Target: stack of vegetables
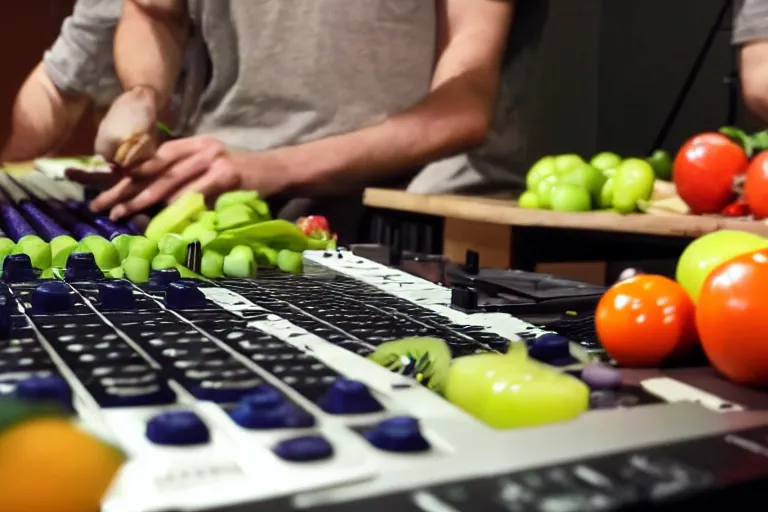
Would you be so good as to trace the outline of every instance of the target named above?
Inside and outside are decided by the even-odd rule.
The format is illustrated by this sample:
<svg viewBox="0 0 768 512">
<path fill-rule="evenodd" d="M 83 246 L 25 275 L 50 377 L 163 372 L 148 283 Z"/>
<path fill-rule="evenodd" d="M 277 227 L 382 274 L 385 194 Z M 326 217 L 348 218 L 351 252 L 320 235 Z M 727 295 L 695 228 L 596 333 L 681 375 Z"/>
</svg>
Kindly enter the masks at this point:
<svg viewBox="0 0 768 512">
<path fill-rule="evenodd" d="M 151 270 L 175 268 L 186 278 L 254 277 L 259 266 L 276 267 L 286 272 L 297 273 L 302 270 L 302 251 L 309 249 L 321 250 L 335 248 L 335 239 L 331 234 L 325 221 L 319 217 L 309 217 L 296 224 L 283 220 L 272 220 L 267 204 L 253 191 L 235 191 L 220 196 L 213 210 L 208 210 L 201 194 L 188 194 L 166 208 L 153 219 L 142 236 L 129 227 L 92 214 L 85 203 L 46 200 L 42 201 L 26 195 L 22 199 L 0 201 L 0 219 L 5 230 L 0 240 L 0 260 L 11 254 L 23 253 L 29 256 L 33 266 L 40 271 L 43 278 L 59 277 L 70 254 L 78 252 L 92 253 L 97 264 L 107 277 L 124 278 L 140 283 L 148 281 Z M 197 242 L 202 254 L 194 271 L 186 266 L 188 245 Z"/>
</svg>

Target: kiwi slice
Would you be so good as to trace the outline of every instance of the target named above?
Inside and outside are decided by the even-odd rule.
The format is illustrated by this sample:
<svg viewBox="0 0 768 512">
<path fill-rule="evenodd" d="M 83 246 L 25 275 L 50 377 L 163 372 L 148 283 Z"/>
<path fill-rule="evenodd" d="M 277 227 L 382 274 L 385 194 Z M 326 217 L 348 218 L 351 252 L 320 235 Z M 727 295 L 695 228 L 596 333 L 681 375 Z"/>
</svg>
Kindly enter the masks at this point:
<svg viewBox="0 0 768 512">
<path fill-rule="evenodd" d="M 393 372 L 412 377 L 423 385 L 432 390 L 439 393 L 443 392 L 448 375 L 452 358 L 451 352 L 447 344 L 441 339 L 426 337 L 413 337 L 387 342 L 382 344 L 367 358 Z"/>
</svg>

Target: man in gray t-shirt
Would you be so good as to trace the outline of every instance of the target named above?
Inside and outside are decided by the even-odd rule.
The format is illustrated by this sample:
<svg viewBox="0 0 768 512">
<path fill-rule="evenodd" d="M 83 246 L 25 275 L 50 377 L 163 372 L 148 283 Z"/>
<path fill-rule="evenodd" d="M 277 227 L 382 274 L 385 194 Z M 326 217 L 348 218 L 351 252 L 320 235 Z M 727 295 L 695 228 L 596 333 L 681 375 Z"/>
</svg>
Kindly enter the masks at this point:
<svg viewBox="0 0 768 512">
<path fill-rule="evenodd" d="M 500 71 L 512 19 L 540 1 L 504 0 L 329 0 L 316 2 L 282 0 L 128 0 L 115 44 L 117 69 L 127 93 L 118 99 L 100 128 L 96 149 L 109 158 L 132 154 L 125 149 L 153 127 L 155 113 L 167 102 L 169 85 L 174 81 L 190 22 L 205 43 L 212 70 L 194 110 L 188 113 L 188 138 L 164 144 L 146 163 L 123 161 L 130 174 L 94 202 L 95 209 L 109 209 L 116 218 L 190 190 L 199 190 L 211 196 L 236 188 L 256 189 L 266 197 L 285 194 L 295 197 L 345 194 L 379 181 L 408 180 L 420 170 L 410 189 L 420 192 L 458 192 L 507 187 L 521 176 L 510 179 L 494 152 L 486 150 L 491 166 L 474 165 L 465 152 L 483 144 L 488 137 L 501 81 Z M 522 146 L 519 124 L 506 134 L 495 131 L 496 145 Z M 515 123 L 521 113 L 507 100 L 503 112 Z M 519 101 L 519 84 L 503 90 Z M 513 24 L 512 36 L 527 33 Z M 526 67 L 515 78 L 522 83 Z"/>
<path fill-rule="evenodd" d="M 114 70 L 112 46 L 114 34 L 122 9 L 122 0 L 78 0 L 72 14 L 63 23 L 59 37 L 24 83 L 14 102 L 9 140 L 5 141 L 1 157 L 3 161 L 22 161 L 42 156 L 58 149 L 69 137 L 91 103 L 103 111 L 123 92 Z"/>
<path fill-rule="evenodd" d="M 765 122 L 768 122 L 768 0 L 734 0 L 734 15 L 733 38 L 734 44 L 740 47 L 740 71 L 742 87 L 745 102 L 752 112 Z"/>
</svg>

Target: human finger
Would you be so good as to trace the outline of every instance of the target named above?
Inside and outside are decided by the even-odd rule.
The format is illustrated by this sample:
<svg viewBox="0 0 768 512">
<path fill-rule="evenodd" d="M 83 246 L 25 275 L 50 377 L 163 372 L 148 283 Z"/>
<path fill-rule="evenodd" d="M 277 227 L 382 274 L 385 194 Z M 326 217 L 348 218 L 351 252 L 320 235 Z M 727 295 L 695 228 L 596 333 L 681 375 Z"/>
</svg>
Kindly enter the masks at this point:
<svg viewBox="0 0 768 512">
<path fill-rule="evenodd" d="M 116 184 L 107 190 L 98 195 L 95 199 L 91 201 L 90 206 L 91 210 L 95 212 L 99 212 L 112 209 L 114 206 L 139 193 L 146 184 L 136 181 L 129 177 L 125 177 Z"/>
<path fill-rule="evenodd" d="M 207 198 L 215 198 L 223 193 L 240 188 L 240 181 L 229 159 L 220 158 L 214 161 L 207 172 L 178 190 L 169 198 L 171 202 L 176 200 L 187 193 L 194 192 L 202 193 Z"/>
<path fill-rule="evenodd" d="M 208 166 L 217 157 L 226 152 L 225 146 L 218 141 L 207 137 L 190 137 L 166 142 L 160 146 L 152 159 L 131 170 L 131 175 L 138 179 L 146 179 L 158 175 L 179 161 L 194 158 L 201 161 L 208 158 Z"/>
<path fill-rule="evenodd" d="M 200 153 L 180 162 L 154 179 L 136 181 L 147 183 L 146 187 L 137 194 L 115 206 L 110 213 L 110 217 L 120 218 L 142 210 L 148 207 L 172 197 L 175 192 L 185 187 L 188 183 L 205 174 L 211 167 L 208 159 L 201 158 Z"/>
</svg>

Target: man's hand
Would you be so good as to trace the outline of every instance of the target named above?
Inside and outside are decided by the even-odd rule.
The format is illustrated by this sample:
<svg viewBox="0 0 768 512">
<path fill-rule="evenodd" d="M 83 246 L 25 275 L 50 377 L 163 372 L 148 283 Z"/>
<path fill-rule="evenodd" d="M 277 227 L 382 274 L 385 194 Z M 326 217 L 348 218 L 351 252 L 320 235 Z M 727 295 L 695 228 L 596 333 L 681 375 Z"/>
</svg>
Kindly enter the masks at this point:
<svg viewBox="0 0 768 512">
<path fill-rule="evenodd" d="M 284 174 L 275 168 L 271 168 L 267 158 L 258 161 L 259 153 L 251 153 L 246 158 L 243 154 L 231 153 L 219 140 L 206 136 L 200 136 L 167 142 L 160 147 L 154 157 L 128 172 L 117 184 L 97 197 L 90 205 L 96 211 L 110 210 L 110 218 L 117 219 L 130 215 L 160 202 L 171 201 L 188 192 L 201 192 L 210 200 L 225 192 L 243 188 L 245 172 L 248 176 L 247 185 L 257 190 L 262 196 L 267 197 L 283 190 L 286 185 Z M 258 168 L 243 166 L 246 159 L 250 164 L 259 161 Z"/>
<path fill-rule="evenodd" d="M 95 143 L 95 152 L 109 161 L 114 162 L 123 167 L 131 167 L 152 157 L 156 149 L 152 135 L 157 118 L 157 110 L 155 97 L 151 90 L 137 87 L 121 95 L 112 105 L 99 127 Z"/>
</svg>

